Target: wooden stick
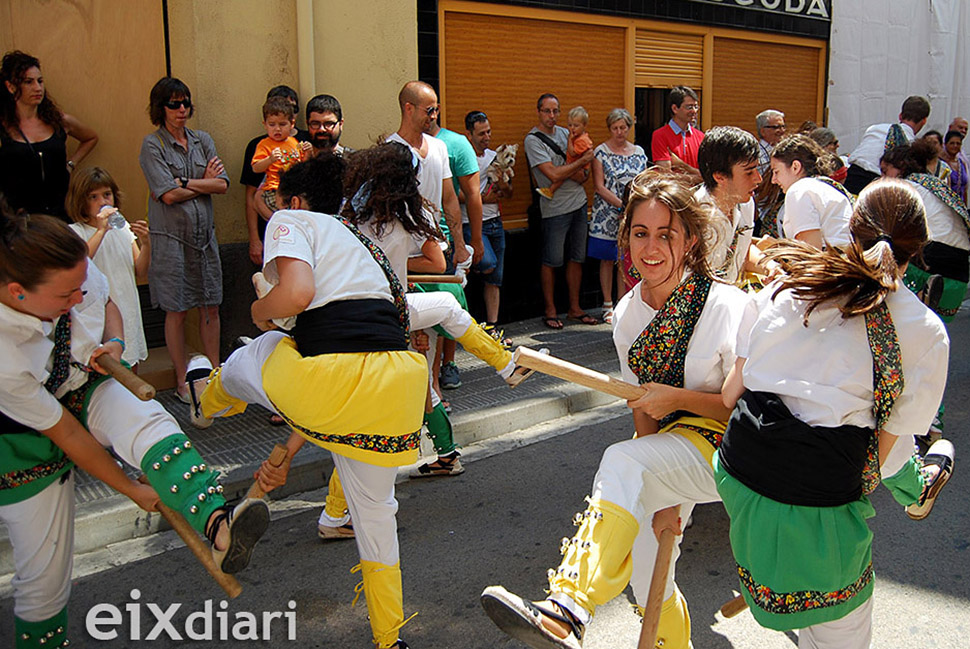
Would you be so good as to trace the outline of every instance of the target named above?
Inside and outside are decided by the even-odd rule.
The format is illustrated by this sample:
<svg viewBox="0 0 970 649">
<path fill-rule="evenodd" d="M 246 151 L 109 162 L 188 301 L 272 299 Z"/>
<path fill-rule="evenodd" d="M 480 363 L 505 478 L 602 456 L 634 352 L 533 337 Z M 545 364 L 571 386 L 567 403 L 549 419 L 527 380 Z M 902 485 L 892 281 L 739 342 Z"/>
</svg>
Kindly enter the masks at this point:
<svg viewBox="0 0 970 649">
<path fill-rule="evenodd" d="M 460 277 L 453 275 L 434 275 L 425 274 L 421 275 L 408 275 L 407 278 L 408 283 L 416 283 L 414 284 L 425 283 L 460 284 L 462 280 Z"/>
<path fill-rule="evenodd" d="M 650 584 L 637 649 L 654 649 L 657 637 L 660 615 L 664 599 L 664 593 L 676 535 L 671 529 L 665 528 L 661 533 L 659 541 L 658 551 Z M 678 516 L 680 509 L 679 504 L 676 509 Z"/>
<path fill-rule="evenodd" d="M 720 607 L 719 612 L 726 618 L 731 618 L 746 610 L 748 606 L 742 595 L 740 594 Z"/>
<path fill-rule="evenodd" d="M 101 354 L 96 360 L 109 374 L 141 400 L 146 401 L 152 400 L 155 395 L 155 387 L 143 380 L 113 357 L 107 354 Z"/>
<path fill-rule="evenodd" d="M 281 444 L 276 444 L 273 449 L 268 459 L 269 464 L 275 467 L 280 467 L 287 457 L 288 450 L 287 447 Z M 254 498 L 259 499 L 265 497 L 265 493 L 261 488 L 258 480 L 253 482 L 245 498 Z"/>
<path fill-rule="evenodd" d="M 173 510 L 160 501 L 156 505 L 160 514 L 176 532 L 206 570 L 230 598 L 236 598 L 242 591 L 242 586 L 234 577 L 223 572 L 215 563 L 210 549 L 180 513 Z M 139 476 L 139 481 L 145 484 L 150 484 L 146 475 Z"/>
<path fill-rule="evenodd" d="M 612 377 L 606 374 L 592 370 L 546 354 L 541 354 L 527 347 L 518 346 L 513 355 L 513 363 L 614 396 L 628 400 L 635 400 L 646 394 L 643 388 Z"/>
</svg>

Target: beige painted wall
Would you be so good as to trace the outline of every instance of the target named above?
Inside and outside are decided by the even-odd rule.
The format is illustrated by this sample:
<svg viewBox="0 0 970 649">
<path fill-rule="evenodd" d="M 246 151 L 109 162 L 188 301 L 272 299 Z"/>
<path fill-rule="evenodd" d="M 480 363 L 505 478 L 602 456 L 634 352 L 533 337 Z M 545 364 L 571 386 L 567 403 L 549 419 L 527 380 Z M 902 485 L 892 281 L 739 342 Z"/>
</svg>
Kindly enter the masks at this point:
<svg viewBox="0 0 970 649">
<path fill-rule="evenodd" d="M 284 83 L 299 90 L 302 105 L 315 93 L 332 93 L 343 104 L 345 123 L 342 142 L 357 149 L 371 145 L 379 135 L 395 131 L 400 121 L 396 98 L 401 85 L 417 76 L 416 3 L 390 0 L 168 0 L 172 74 L 189 85 L 197 111 L 188 126 L 211 133 L 232 182 L 228 194 L 214 198 L 218 238 L 221 243 L 246 242 L 243 188 L 238 184 L 246 143 L 262 131 L 260 109 L 269 88 Z M 129 197 L 126 212 L 131 219 L 144 216 L 147 188 L 137 162 L 141 139 L 153 129 L 145 114 L 150 88 L 165 72 L 161 1 L 155 0 L 0 0 L 0 51 L 20 48 L 40 57 L 50 93 L 64 109 L 96 129 L 102 140 L 85 164 L 102 164 L 114 174 Z"/>
<path fill-rule="evenodd" d="M 147 187 L 137 161 L 142 139 L 151 127 L 146 110 L 150 88 L 165 72 L 164 47 L 161 4 L 158 0 L 130 0 L 123 2 L 52 0 L 1 0 L 0 5 L 0 53 L 19 48 L 40 59 L 48 92 L 61 108 L 95 130 L 100 138 L 95 150 L 81 162 L 81 166 L 102 166 L 112 174 L 126 197 L 124 212 L 131 219 L 145 218 Z M 76 148 L 76 141 L 69 139 L 69 152 Z"/>
<path fill-rule="evenodd" d="M 218 240 L 222 243 L 247 241 L 244 207 L 244 190 L 238 182 L 242 168 L 245 146 L 251 138 L 263 133 L 261 110 L 268 89 L 280 83 L 296 87 L 298 71 L 295 0 L 168 0 L 172 75 L 187 83 L 192 92 L 197 111 L 188 126 L 208 132 L 213 138 L 231 181 L 229 193 L 214 197 Z"/>
<path fill-rule="evenodd" d="M 331 94 L 340 101 L 344 114 L 345 126 L 341 142 L 356 148 L 364 148 L 374 143 L 379 135 L 392 133 L 399 127 L 400 117 L 397 95 L 404 83 L 417 78 L 417 22 L 416 3 L 399 0 L 313 0 L 316 74 L 316 92 Z"/>
</svg>

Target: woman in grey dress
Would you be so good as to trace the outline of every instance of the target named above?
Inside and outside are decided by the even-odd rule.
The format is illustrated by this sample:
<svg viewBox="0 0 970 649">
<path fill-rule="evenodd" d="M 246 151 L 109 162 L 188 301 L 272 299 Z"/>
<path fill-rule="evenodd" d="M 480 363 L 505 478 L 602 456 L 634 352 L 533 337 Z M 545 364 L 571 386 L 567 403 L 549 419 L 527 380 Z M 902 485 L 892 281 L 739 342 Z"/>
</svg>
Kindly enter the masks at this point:
<svg viewBox="0 0 970 649">
<path fill-rule="evenodd" d="M 155 84 L 150 93 L 149 115 L 157 130 L 143 138 L 139 161 L 151 193 L 148 210 L 152 251 L 149 282 L 152 304 L 166 312 L 165 340 L 176 374 L 178 396 L 188 404 L 189 396 L 185 381 L 187 360 L 184 326 L 187 310 L 198 307 L 200 311 L 200 335 L 204 353 L 215 367 L 219 362 L 220 327 L 219 306 L 222 300 L 222 274 L 215 230 L 211 195 L 226 193 L 229 180 L 209 133 L 187 128 L 185 124 L 194 112 L 189 88 L 179 79 L 164 77 Z"/>
</svg>

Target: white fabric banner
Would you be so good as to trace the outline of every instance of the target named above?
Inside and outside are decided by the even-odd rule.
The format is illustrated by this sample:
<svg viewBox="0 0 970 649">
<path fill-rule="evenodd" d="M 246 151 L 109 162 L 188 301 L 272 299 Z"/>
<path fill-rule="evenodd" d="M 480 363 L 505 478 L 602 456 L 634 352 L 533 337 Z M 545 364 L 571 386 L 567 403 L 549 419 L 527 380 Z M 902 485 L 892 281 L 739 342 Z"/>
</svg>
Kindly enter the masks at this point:
<svg viewBox="0 0 970 649">
<path fill-rule="evenodd" d="M 930 100 L 932 111 L 924 131 L 934 129 L 944 133 L 954 116 L 970 117 L 970 49 L 967 44 L 970 33 L 970 3 L 966 0 L 838 0 L 833 3 L 833 16 L 830 51 L 828 101 L 830 126 L 840 138 L 840 153 L 848 154 L 855 148 L 869 124 L 895 122 L 904 99 L 911 95 L 924 95 Z"/>
</svg>

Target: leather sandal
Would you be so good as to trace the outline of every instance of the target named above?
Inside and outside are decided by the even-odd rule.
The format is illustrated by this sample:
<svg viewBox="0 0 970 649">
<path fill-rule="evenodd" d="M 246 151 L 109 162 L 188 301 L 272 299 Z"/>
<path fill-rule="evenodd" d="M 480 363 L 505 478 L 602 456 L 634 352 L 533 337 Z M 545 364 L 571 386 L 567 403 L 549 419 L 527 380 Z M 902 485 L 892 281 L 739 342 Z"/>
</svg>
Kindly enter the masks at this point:
<svg viewBox="0 0 970 649">
<path fill-rule="evenodd" d="M 948 481 L 952 475 L 954 460 L 954 448 L 951 442 L 942 438 L 933 444 L 923 459 L 924 468 L 928 466 L 935 466 L 940 469 L 933 477 L 926 479 L 921 495 L 917 503 L 907 506 L 905 510 L 908 516 L 914 520 L 923 520 L 930 514 L 936 499 L 943 487 Z"/>
<path fill-rule="evenodd" d="M 437 477 L 443 477 L 454 476 L 462 474 L 465 470 L 460 461 L 460 453 L 456 450 L 446 455 L 439 456 L 436 461 L 422 465 L 413 470 L 409 473 L 409 477 L 414 478 Z"/>
<path fill-rule="evenodd" d="M 500 586 L 490 586 L 484 590 L 481 596 L 481 603 L 486 613 L 503 632 L 535 649 L 581 649 L 585 627 L 566 611 L 553 602 L 548 603 L 563 610 L 562 614 L 548 608 L 543 608 L 512 593 Z M 543 616 L 564 623 L 570 630 L 565 638 L 558 637 L 542 623 Z"/>
</svg>

